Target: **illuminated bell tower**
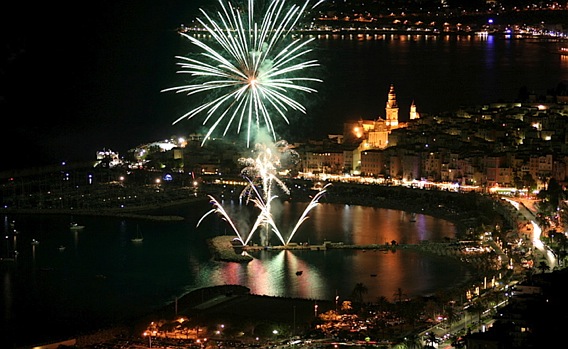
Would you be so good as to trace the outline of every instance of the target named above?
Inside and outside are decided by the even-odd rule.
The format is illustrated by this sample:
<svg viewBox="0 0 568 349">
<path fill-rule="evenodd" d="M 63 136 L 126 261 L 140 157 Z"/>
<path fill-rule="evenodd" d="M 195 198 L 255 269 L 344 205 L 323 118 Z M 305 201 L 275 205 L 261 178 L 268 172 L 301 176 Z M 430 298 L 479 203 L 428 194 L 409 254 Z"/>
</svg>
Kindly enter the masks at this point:
<svg viewBox="0 0 568 349">
<path fill-rule="evenodd" d="M 410 107 L 410 120 L 414 120 L 419 118 L 419 115 L 417 111 L 416 106 L 413 100 L 412 103 Z"/>
<path fill-rule="evenodd" d="M 399 108 L 396 99 L 396 95 L 394 91 L 394 86 L 395 85 L 391 84 L 386 105 L 386 126 L 393 129 L 398 127 L 398 112 Z"/>
</svg>

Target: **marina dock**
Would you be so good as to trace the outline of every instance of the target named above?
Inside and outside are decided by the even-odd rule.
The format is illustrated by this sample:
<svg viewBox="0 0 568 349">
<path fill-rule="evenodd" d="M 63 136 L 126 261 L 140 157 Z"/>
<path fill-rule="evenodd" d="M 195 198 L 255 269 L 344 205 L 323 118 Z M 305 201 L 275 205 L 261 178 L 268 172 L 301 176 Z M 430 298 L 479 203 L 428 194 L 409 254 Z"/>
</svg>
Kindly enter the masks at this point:
<svg viewBox="0 0 568 349">
<path fill-rule="evenodd" d="M 407 245 L 389 244 L 366 244 L 362 245 L 346 244 L 342 242 L 338 242 L 324 241 L 323 244 L 306 244 L 290 243 L 286 245 L 266 246 L 255 245 L 251 246 L 243 246 L 244 251 L 273 250 L 299 250 L 322 251 L 332 249 L 348 249 L 371 250 L 390 250 L 398 248 L 405 248 Z"/>
</svg>

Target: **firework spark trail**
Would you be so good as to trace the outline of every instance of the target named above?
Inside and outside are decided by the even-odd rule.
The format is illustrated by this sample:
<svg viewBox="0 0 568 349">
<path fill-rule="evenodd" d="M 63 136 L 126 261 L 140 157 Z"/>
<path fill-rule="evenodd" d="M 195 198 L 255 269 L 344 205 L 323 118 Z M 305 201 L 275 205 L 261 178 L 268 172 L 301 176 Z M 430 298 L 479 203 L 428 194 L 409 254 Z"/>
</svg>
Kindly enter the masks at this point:
<svg viewBox="0 0 568 349">
<path fill-rule="evenodd" d="M 240 232 L 220 203 L 211 196 L 209 196 L 215 208 L 205 214 L 200 220 L 197 225 L 207 216 L 212 213 L 219 213 L 229 224 L 237 236 L 237 239 L 244 245 L 248 244 L 257 230 L 264 225 L 272 231 L 279 239 L 283 245 L 288 245 L 300 227 L 308 218 L 308 213 L 319 204 L 319 200 L 325 193 L 327 189 L 331 184 L 328 184 L 314 196 L 297 221 L 287 238 L 284 237 L 273 218 L 271 211 L 271 202 L 278 197 L 272 194 L 271 189 L 273 181 L 278 181 L 281 185 L 282 189 L 289 193 L 289 189 L 272 172 L 274 169 L 274 162 L 279 160 L 273 156 L 270 149 L 265 146 L 261 151 L 256 160 L 250 159 L 241 160 L 249 165 L 242 172 L 257 173 L 262 180 L 262 194 L 258 189 L 251 179 L 245 175 L 244 176 L 249 183 L 240 196 L 241 199 L 246 198 L 246 202 L 251 202 L 260 211 L 251 229 L 245 238 Z"/>
<path fill-rule="evenodd" d="M 308 85 L 322 80 L 305 76 L 305 70 L 319 66 L 317 61 L 304 58 L 312 51 L 307 46 L 314 38 L 303 41 L 292 38 L 291 31 L 296 27 L 312 0 L 304 0 L 303 6 L 293 5 L 286 9 L 285 0 L 273 0 L 260 19 L 256 18 L 254 0 L 249 0 L 247 9 L 242 14 L 240 8 L 219 0 L 220 10 L 215 18 L 201 9 L 204 19 L 197 19 L 212 39 L 210 44 L 189 35 L 182 33 L 191 43 L 201 49 L 201 60 L 178 56 L 180 69 L 177 73 L 190 75 L 194 78 L 193 83 L 161 90 L 192 95 L 202 93 L 214 93 L 215 97 L 192 109 L 174 121 L 174 124 L 184 119 L 191 119 L 200 114 L 205 114 L 203 125 L 210 125 L 202 144 L 224 123 L 223 137 L 227 134 L 233 124 L 237 123 L 236 130 L 238 134 L 246 123 L 248 147 L 254 129 L 259 130 L 263 124 L 275 140 L 276 136 L 271 113 L 279 116 L 288 124 L 287 111 L 292 110 L 306 114 L 306 108 L 289 94 L 293 91 L 308 93 L 318 92 Z M 311 8 L 318 6 L 323 1 L 317 1 Z"/>
<path fill-rule="evenodd" d="M 260 214 L 257 217 L 254 224 L 245 238 L 236 226 L 229 215 L 223 207 L 213 196 L 209 195 L 210 200 L 214 208 L 203 215 L 197 224 L 198 227 L 206 217 L 213 213 L 218 213 L 231 227 L 236 235 L 238 240 L 242 243 L 243 246 L 248 244 L 253 236 L 255 231 L 261 226 L 265 224 L 271 227 L 273 232 L 277 235 L 281 242 L 285 245 L 285 240 L 273 219 L 270 208 L 269 202 L 276 198 L 275 195 L 265 202 L 260 195 L 254 185 L 252 188 L 256 195 L 250 201 L 260 210 Z"/>
<path fill-rule="evenodd" d="M 272 196 L 265 202 L 257 191 L 256 187 L 252 187 L 256 194 L 256 196 L 250 200 L 260 211 L 260 212 L 255 221 L 246 238 L 243 237 L 229 215 L 227 213 L 219 202 L 211 196 L 209 196 L 213 204 L 214 208 L 203 215 L 201 219 L 198 221 L 197 226 L 211 213 L 219 213 L 223 218 L 231 227 L 236 234 L 238 239 L 244 247 L 249 243 L 257 229 L 266 223 L 276 235 L 282 243 L 284 245 L 288 245 L 300 227 L 308 218 L 308 213 L 319 204 L 319 199 L 325 194 L 326 190 L 331 184 L 327 184 L 320 192 L 313 197 L 309 204 L 305 209 L 295 225 L 287 239 L 285 239 L 275 222 L 270 211 L 270 202 L 278 196 Z"/>
<path fill-rule="evenodd" d="M 245 241 L 241 235 L 239 231 L 233 222 L 230 217 L 219 202 L 213 197 L 210 194 L 209 197 L 212 203 L 214 208 L 203 215 L 202 218 L 198 221 L 197 225 L 198 227 L 201 223 L 209 214 L 214 213 L 219 213 L 224 219 L 232 228 L 233 230 L 236 234 L 239 241 L 244 245 L 245 245 Z"/>
<path fill-rule="evenodd" d="M 269 209 L 262 199 L 258 196 L 251 200 L 260 211 L 260 213 L 257 217 L 254 224 L 245 238 L 236 226 L 229 215 L 223 207 L 213 196 L 209 195 L 210 200 L 214 208 L 203 215 L 197 224 L 198 227 L 206 217 L 213 213 L 218 213 L 231 227 L 239 240 L 243 246 L 248 244 L 253 236 L 255 231 L 263 224 L 268 224 L 278 237 L 283 244 L 285 244 L 284 238 L 281 234 L 273 219 Z M 271 200 L 275 198 L 274 196 Z"/>
<path fill-rule="evenodd" d="M 263 200 L 259 197 L 252 199 L 255 204 L 261 211 L 260 215 L 257 218 L 253 232 L 259 227 L 264 224 L 269 226 L 274 233 L 275 233 L 284 246 L 286 244 L 285 240 L 273 219 L 272 215 L 270 211 L 270 202 L 277 197 L 273 196 L 264 204 Z M 246 240 L 247 244 L 252 236 L 251 233 Z"/>
<path fill-rule="evenodd" d="M 258 177 L 262 179 L 263 196 L 266 202 L 271 195 L 272 187 L 272 183 L 274 182 L 287 194 L 291 193 L 289 189 L 276 175 L 276 167 L 280 165 L 280 160 L 277 155 L 276 157 L 270 148 L 262 144 L 257 144 L 256 148 L 259 153 L 256 159 L 248 158 L 238 160 L 245 165 L 241 173 L 244 177 Z M 248 185 L 246 186 L 241 193 L 240 199 L 248 197 L 254 187 L 254 183 L 250 180 Z"/>
<path fill-rule="evenodd" d="M 284 245 L 285 241 L 272 217 L 271 205 L 273 200 L 278 197 L 272 194 L 273 183 L 276 183 L 287 194 L 291 193 L 288 188 L 276 175 L 276 167 L 280 165 L 280 158 L 267 146 L 263 144 L 257 144 L 255 149 L 259 152 L 256 159 L 249 158 L 239 160 L 247 166 L 240 172 L 248 179 L 249 174 L 261 179 L 262 196 L 256 188 L 255 184 L 249 179 L 249 184 L 241 191 L 240 199 L 246 199 L 245 201 L 253 200 L 256 206 L 261 209 L 262 220 L 265 225 L 266 238 L 268 238 L 268 228 L 271 227 L 271 229 L 279 238 Z"/>
<path fill-rule="evenodd" d="M 308 213 L 319 204 L 319 199 L 324 195 L 327 190 L 326 188 L 332 185 L 329 182 L 319 193 L 315 195 L 308 206 L 307 206 L 295 225 L 286 241 L 285 245 L 287 245 L 291 240 L 294 236 L 299 227 L 303 224 L 304 221 L 308 219 Z"/>
</svg>

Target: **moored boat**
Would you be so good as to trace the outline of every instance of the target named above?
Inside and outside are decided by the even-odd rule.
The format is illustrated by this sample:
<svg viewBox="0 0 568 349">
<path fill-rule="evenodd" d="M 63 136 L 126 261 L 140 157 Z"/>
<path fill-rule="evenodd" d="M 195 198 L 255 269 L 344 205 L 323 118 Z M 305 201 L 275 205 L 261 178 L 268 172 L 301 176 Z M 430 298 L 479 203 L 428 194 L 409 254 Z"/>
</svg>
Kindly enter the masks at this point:
<svg viewBox="0 0 568 349">
<path fill-rule="evenodd" d="M 416 222 L 416 213 L 412 212 L 410 215 L 409 221 L 412 222 Z"/>
<path fill-rule="evenodd" d="M 71 223 L 70 224 L 70 229 L 73 230 L 81 230 L 85 228 L 85 226 L 81 225 L 77 224 L 79 223 L 73 222 Z"/>
<path fill-rule="evenodd" d="M 138 226 L 137 227 L 137 232 L 135 237 L 131 238 L 131 241 L 134 242 L 141 242 L 143 241 L 143 237 Z"/>
</svg>

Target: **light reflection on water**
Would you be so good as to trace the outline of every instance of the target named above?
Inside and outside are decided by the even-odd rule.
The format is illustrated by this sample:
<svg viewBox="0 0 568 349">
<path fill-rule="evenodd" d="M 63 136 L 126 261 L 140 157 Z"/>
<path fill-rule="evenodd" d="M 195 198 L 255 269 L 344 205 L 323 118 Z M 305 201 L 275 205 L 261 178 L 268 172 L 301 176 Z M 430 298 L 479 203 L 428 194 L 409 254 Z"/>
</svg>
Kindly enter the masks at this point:
<svg viewBox="0 0 568 349">
<path fill-rule="evenodd" d="M 212 284 L 240 284 L 249 287 L 252 293 L 263 295 L 282 296 L 315 299 L 332 299 L 338 294 L 344 297 L 349 297 L 355 285 L 360 282 L 367 286 L 369 301 L 381 296 L 391 299 L 399 287 L 410 296 L 429 294 L 441 289 L 450 288 L 462 282 L 469 273 L 464 266 L 450 263 L 442 258 L 426 257 L 413 250 L 384 251 L 372 250 L 330 250 L 326 251 L 262 251 L 255 254 L 256 259 L 247 264 L 226 263 L 207 274 Z"/>
<path fill-rule="evenodd" d="M 250 263 L 242 265 L 235 263 L 212 264 L 204 273 L 211 284 L 239 284 L 247 286 L 256 294 L 321 299 L 333 299 L 337 293 L 347 297 L 356 283 L 363 283 L 368 287 L 370 297 L 384 296 L 389 298 L 401 287 L 409 296 L 434 292 L 438 288 L 450 287 L 461 281 L 467 273 L 463 266 L 449 264 L 447 260 L 430 256 L 423 256 L 412 250 L 382 251 L 368 250 L 288 251 L 262 250 L 251 254 L 255 259 Z M 298 243 L 321 244 L 325 241 L 340 242 L 347 244 L 383 244 L 395 241 L 400 244 L 417 244 L 424 240 L 439 240 L 455 236 L 455 227 L 450 222 L 419 214 L 415 216 L 416 222 L 410 222 L 410 212 L 359 206 L 321 204 L 312 211 L 309 218 L 299 230 L 292 241 Z M 293 226 L 294 220 L 305 206 L 301 203 L 284 202 L 282 206 L 282 211 L 275 219 L 282 232 L 288 231 L 286 225 Z M 272 239 L 272 243 L 280 245 L 278 239 Z M 238 210 L 233 206 L 233 214 L 238 215 Z M 259 243 L 259 238 L 253 238 L 253 243 Z M 295 275 L 300 270 L 302 275 Z"/>
<path fill-rule="evenodd" d="M 189 291 L 205 286 L 235 284 L 248 286 L 254 294 L 333 300 L 337 294 L 343 299 L 348 298 L 357 282 L 365 284 L 369 290 L 365 300 L 370 301 L 381 295 L 391 299 L 399 286 L 409 295 L 432 293 L 438 289 L 450 287 L 460 282 L 468 274 L 465 267 L 436 256 L 424 256 L 409 250 L 393 252 L 350 250 L 307 251 L 260 251 L 253 253 L 254 260 L 245 264 L 212 261 L 205 240 L 224 231 L 225 222 L 214 216 L 202 227 L 196 228 L 197 222 L 210 206 L 202 205 L 185 210 L 186 221 L 167 223 L 93 217 L 77 217 L 86 227 L 81 231 L 69 231 L 69 217 L 29 217 L 19 220 L 18 244 L 20 252 L 16 266 L 3 269 L 2 327 L 16 327 L 16 331 L 34 327 L 40 334 L 45 317 L 68 330 L 100 321 L 142 313 L 167 303 Z M 425 239 L 431 240 L 454 236 L 455 228 L 451 223 L 419 214 L 416 222 L 410 222 L 406 212 L 355 206 L 322 204 L 314 209 L 293 240 L 298 243 L 320 244 L 324 241 L 364 244 L 384 243 L 393 240 L 403 243 L 416 243 Z M 284 203 L 279 217 L 283 232 L 305 208 L 304 203 Z M 133 244 L 130 240 L 138 225 L 145 236 L 142 244 Z M 32 238 L 41 241 L 36 247 L 29 244 Z M 63 253 L 58 249 L 61 245 L 67 246 Z"/>
<path fill-rule="evenodd" d="M 207 274 L 213 284 L 228 284 L 237 283 L 249 287 L 253 293 L 259 294 L 317 299 L 332 299 L 338 294 L 343 297 L 348 297 L 357 282 L 366 284 L 370 298 L 384 296 L 390 299 L 399 287 L 410 296 L 435 292 L 439 288 L 448 288 L 460 282 L 468 273 L 464 266 L 449 263 L 446 259 L 422 255 L 412 250 L 383 251 L 373 250 L 280 251 L 269 249 L 251 253 L 255 260 L 245 265 L 230 263 L 215 266 Z M 455 236 L 455 228 L 452 223 L 425 215 L 417 214 L 415 223 L 410 221 L 410 212 L 358 206 L 321 204 L 311 212 L 310 218 L 298 232 L 293 241 L 299 243 L 321 244 L 325 241 L 364 245 L 396 242 L 400 244 L 417 244 L 424 240 L 439 240 Z M 298 203 L 284 203 L 281 218 L 296 217 L 303 206 Z"/>
</svg>

